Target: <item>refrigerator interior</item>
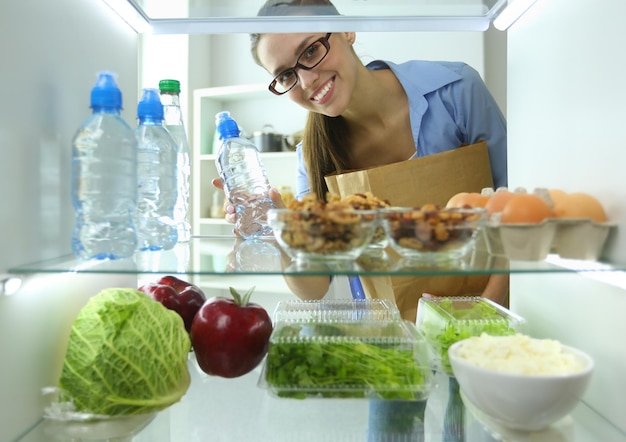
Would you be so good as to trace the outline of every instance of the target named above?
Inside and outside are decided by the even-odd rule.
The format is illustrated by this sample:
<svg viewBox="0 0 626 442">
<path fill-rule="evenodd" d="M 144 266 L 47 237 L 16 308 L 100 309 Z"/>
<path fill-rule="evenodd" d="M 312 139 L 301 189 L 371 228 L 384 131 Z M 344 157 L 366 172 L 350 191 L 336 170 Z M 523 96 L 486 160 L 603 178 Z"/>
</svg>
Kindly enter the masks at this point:
<svg viewBox="0 0 626 442">
<path fill-rule="evenodd" d="M 0 142 L 2 157 L 0 164 L 0 187 L 3 191 L 3 206 L 0 218 L 0 276 L 12 266 L 56 257 L 71 253 L 70 240 L 74 214 L 70 199 L 70 174 L 71 140 L 77 128 L 90 113 L 88 97 L 100 70 L 116 72 L 123 96 L 123 117 L 134 126 L 138 89 L 138 36 L 101 1 L 62 0 L 51 2 L 22 0 L 5 3 L 0 23 L 0 34 L 5 42 L 0 73 L 4 99 L 0 121 Z M 0 296 L 0 410 L 0 441 L 13 440 L 40 419 L 42 406 L 41 386 L 56 382 L 61 353 L 72 319 L 87 299 L 101 288 L 134 285 L 137 277 L 118 275 L 92 278 L 71 274 L 28 277 L 15 297 Z"/>
<path fill-rule="evenodd" d="M 626 189 L 621 185 L 626 154 L 626 134 L 621 128 L 625 117 L 626 88 L 619 77 L 626 67 L 623 46 L 626 36 L 623 19 L 626 15 L 626 3 L 621 0 L 594 2 L 582 0 L 544 0 L 536 3 L 521 20 L 508 30 L 508 115 L 509 185 L 514 186 L 559 188 L 569 192 L 583 191 L 597 196 L 606 209 L 608 218 L 618 226 L 605 249 L 605 258 L 614 263 L 626 263 L 626 218 L 625 213 Z M 626 355 L 621 337 L 626 331 L 622 313 L 626 308 L 626 272 L 583 272 L 579 275 L 513 275 L 511 279 L 511 308 L 529 320 L 530 332 L 539 336 L 551 336 L 589 352 L 595 359 L 597 368 L 584 400 L 626 434 L 626 403 L 623 399 L 626 389 L 623 373 L 626 369 Z"/>
<path fill-rule="evenodd" d="M 5 202 L 0 217 L 0 275 L 11 266 L 69 254 L 73 214 L 69 187 L 71 135 L 88 114 L 88 97 L 99 70 L 118 72 L 125 103 L 124 117 L 132 124 L 142 79 L 139 64 L 139 37 L 101 1 L 60 0 L 54 3 L 31 0 L 9 1 L 0 20 L 0 34 L 6 42 L 0 78 L 5 86 L 5 102 L 0 120 L 0 178 Z M 626 4 L 621 0 L 605 0 L 602 5 L 584 0 L 540 0 L 508 32 L 506 108 L 509 125 L 509 173 L 511 186 L 556 187 L 571 191 L 583 190 L 598 196 L 608 209 L 609 218 L 618 224 L 617 235 L 613 236 L 606 257 L 617 263 L 626 263 L 623 229 L 626 225 L 623 213 L 624 189 L 620 185 L 625 154 L 626 136 L 621 128 L 626 91 L 618 79 L 626 63 L 622 48 L 626 33 L 621 21 L 626 14 Z M 76 312 L 92 294 L 105 287 L 134 285 L 137 277 L 125 275 L 94 277 L 68 274 L 27 278 L 17 297 L 0 297 L 0 347 L 3 362 L 0 368 L 0 440 L 12 440 L 38 421 L 42 403 L 39 387 L 54 382 L 62 349 L 58 344 Z M 548 275 L 539 278 L 518 276 L 512 277 L 512 308 L 534 323 L 533 334 L 555 337 L 589 351 L 602 365 L 584 400 L 626 435 L 624 394 L 626 389 L 621 373 L 626 372 L 626 355 L 618 337 L 626 331 L 620 314 L 626 307 L 624 273 L 616 271 L 614 280 Z M 198 72 L 188 72 L 191 87 L 204 87 Z M 503 81 L 491 76 L 488 62 L 483 73 L 491 85 Z M 188 40 L 191 47 L 206 48 L 198 35 Z M 200 72 L 211 74 L 205 63 Z"/>
</svg>

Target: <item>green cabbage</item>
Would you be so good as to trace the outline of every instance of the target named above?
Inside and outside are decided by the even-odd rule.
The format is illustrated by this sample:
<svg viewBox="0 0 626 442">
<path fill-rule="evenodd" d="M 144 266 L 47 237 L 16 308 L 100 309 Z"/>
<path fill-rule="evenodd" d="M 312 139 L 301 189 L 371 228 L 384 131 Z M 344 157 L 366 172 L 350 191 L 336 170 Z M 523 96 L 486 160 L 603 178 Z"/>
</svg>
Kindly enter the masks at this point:
<svg viewBox="0 0 626 442">
<path fill-rule="evenodd" d="M 76 319 L 72 327 L 59 385 L 61 390 L 61 401 L 72 400 L 76 410 L 101 415 L 128 415 L 157 412 L 180 400 L 189 387 L 190 379 L 187 363 L 188 353 L 191 346 L 190 339 L 181 317 L 138 290 L 118 288 L 104 290 L 89 300 Z"/>
</svg>

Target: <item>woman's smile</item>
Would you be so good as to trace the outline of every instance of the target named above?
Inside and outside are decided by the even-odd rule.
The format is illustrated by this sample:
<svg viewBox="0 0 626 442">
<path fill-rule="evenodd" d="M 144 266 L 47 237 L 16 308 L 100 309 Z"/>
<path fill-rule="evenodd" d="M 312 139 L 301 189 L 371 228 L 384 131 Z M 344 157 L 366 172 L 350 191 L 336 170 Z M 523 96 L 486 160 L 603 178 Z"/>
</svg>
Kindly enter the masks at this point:
<svg viewBox="0 0 626 442">
<path fill-rule="evenodd" d="M 323 104 L 327 102 L 330 98 L 332 94 L 328 92 L 330 92 L 334 87 L 335 77 L 333 77 L 317 90 L 314 94 L 311 100 L 319 104 Z"/>
</svg>

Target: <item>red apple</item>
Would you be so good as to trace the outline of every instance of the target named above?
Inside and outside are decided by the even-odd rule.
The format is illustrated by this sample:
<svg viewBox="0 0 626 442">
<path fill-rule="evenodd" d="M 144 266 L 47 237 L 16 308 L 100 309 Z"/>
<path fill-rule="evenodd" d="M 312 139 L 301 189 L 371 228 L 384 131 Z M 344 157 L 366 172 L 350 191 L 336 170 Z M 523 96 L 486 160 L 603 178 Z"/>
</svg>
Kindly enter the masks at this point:
<svg viewBox="0 0 626 442">
<path fill-rule="evenodd" d="M 233 298 L 219 297 L 214 297 L 207 300 L 197 313 L 193 321 L 190 334 L 193 347 L 199 366 L 205 373 L 226 378 L 233 378 L 241 376 L 253 370 L 262 360 L 268 351 L 269 339 L 272 332 L 272 325 L 271 320 L 266 310 L 258 304 L 248 302 L 254 287 L 242 297 L 233 289 L 229 288 Z"/>
<path fill-rule="evenodd" d="M 200 287 L 172 276 L 166 276 L 161 278 L 156 282 L 148 283 L 138 288 L 143 292 L 169 309 L 177 312 L 182 318 L 188 332 L 190 331 L 194 316 L 207 299 Z"/>
</svg>

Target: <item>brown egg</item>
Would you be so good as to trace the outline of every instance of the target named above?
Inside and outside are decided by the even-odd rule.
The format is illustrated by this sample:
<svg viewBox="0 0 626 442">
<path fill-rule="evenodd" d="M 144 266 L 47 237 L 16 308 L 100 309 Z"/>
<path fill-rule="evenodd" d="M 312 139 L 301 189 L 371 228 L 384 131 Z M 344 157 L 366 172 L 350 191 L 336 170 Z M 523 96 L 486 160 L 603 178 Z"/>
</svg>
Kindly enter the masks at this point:
<svg viewBox="0 0 626 442">
<path fill-rule="evenodd" d="M 548 202 L 536 194 L 520 194 L 509 200 L 505 205 L 501 214 L 501 223 L 539 223 L 548 218 L 553 217 L 553 212 Z"/>
<path fill-rule="evenodd" d="M 555 215 L 560 218 L 580 218 L 591 219 L 596 222 L 607 222 L 607 217 L 605 211 L 601 203 L 594 197 L 586 193 L 578 192 L 573 193 L 569 193 L 559 200 L 554 209 Z"/>
<path fill-rule="evenodd" d="M 567 194 L 565 191 L 558 189 L 550 189 L 549 188 L 548 193 L 552 202 L 553 210 L 558 204 Z"/>
<path fill-rule="evenodd" d="M 488 216 L 501 212 L 506 204 L 513 198 L 520 195 L 520 194 L 508 191 L 497 191 L 490 197 L 485 206 Z"/>
<path fill-rule="evenodd" d="M 447 208 L 461 208 L 465 207 L 478 208 L 484 208 L 486 204 L 490 197 L 476 192 L 462 192 L 456 194 L 450 199 L 446 205 Z"/>
</svg>

